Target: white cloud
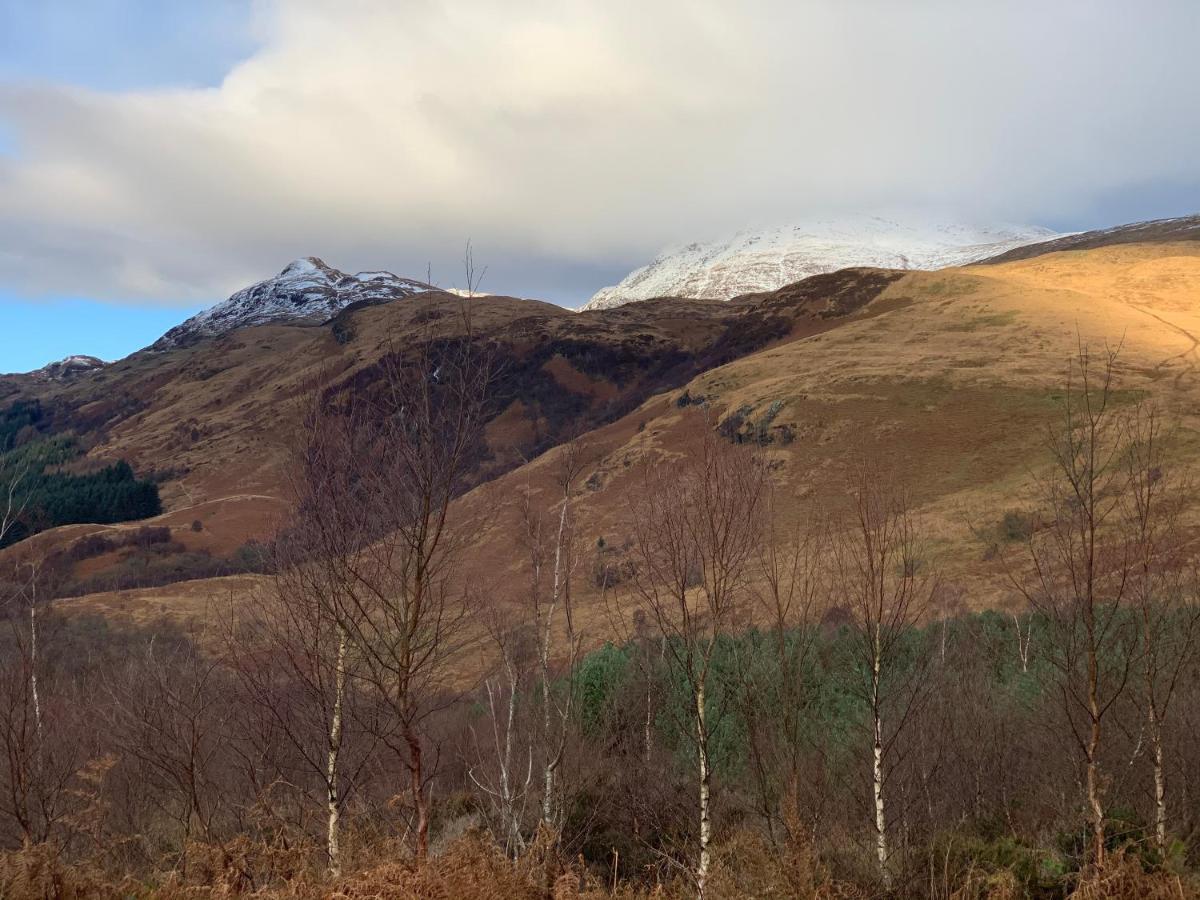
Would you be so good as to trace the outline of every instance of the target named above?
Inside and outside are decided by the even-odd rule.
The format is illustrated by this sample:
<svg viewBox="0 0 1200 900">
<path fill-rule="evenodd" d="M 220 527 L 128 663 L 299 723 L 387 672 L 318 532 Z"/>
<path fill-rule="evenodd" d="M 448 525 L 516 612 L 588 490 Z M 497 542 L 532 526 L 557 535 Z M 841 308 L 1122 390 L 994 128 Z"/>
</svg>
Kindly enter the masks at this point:
<svg viewBox="0 0 1200 900">
<path fill-rule="evenodd" d="M 407 0 L 280 0 L 261 9 L 262 48 L 211 89 L 101 93 L 76 87 L 10 83 L 0 88 L 0 119 L 15 135 L 19 153 L 0 161 L 0 286 L 23 291 L 176 302 L 222 295 L 300 255 L 319 254 L 335 265 L 422 273 L 429 259 L 447 282 L 467 236 L 504 280 L 493 289 L 522 291 L 522 269 L 543 266 L 591 272 L 615 261 L 637 262 L 667 242 L 705 238 L 747 224 L 882 207 L 932 207 L 970 218 L 1061 222 L 1140 182 L 1200 184 L 1200 58 L 1194 52 L 1200 9 L 1194 2 L 890 0 L 760 0 L 734 4 L 712 0 Z"/>
</svg>

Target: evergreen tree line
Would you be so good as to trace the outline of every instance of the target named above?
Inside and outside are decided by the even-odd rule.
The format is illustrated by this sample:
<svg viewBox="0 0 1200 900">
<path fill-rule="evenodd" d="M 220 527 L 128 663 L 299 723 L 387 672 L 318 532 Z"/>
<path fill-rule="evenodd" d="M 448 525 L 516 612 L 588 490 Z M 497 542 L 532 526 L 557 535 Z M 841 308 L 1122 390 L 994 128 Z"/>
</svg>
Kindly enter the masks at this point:
<svg viewBox="0 0 1200 900">
<path fill-rule="evenodd" d="M 63 467 L 82 457 L 82 451 L 75 439 L 68 435 L 43 436 L 35 430 L 44 417 L 37 402 L 17 401 L 0 414 L 0 482 L 6 486 L 6 505 L 11 498 L 11 522 L 0 539 L 0 548 L 13 544 L 41 531 L 61 525 L 83 523 L 110 524 L 152 517 L 163 512 L 157 484 L 137 477 L 128 462 L 121 460 L 90 472 L 71 472 Z"/>
</svg>

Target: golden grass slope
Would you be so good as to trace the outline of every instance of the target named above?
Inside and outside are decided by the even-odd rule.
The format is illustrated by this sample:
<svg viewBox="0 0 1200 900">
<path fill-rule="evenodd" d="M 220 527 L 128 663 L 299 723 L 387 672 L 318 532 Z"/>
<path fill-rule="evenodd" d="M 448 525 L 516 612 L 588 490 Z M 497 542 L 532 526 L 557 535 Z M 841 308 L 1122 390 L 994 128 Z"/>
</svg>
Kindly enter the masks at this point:
<svg viewBox="0 0 1200 900">
<path fill-rule="evenodd" d="M 1005 510 L 1022 506 L 1031 474 L 1044 467 L 1046 428 L 1057 419 L 1069 362 L 1081 342 L 1097 349 L 1121 343 L 1119 401 L 1150 398 L 1181 426 L 1180 450 L 1190 462 L 1200 457 L 1200 382 L 1195 335 L 1200 334 L 1200 245 L 1180 244 L 1123 246 L 1057 254 L 1006 264 L 907 274 L 885 290 L 860 318 L 833 330 L 762 351 L 699 376 L 685 388 L 691 397 L 704 396 L 718 419 L 741 410 L 750 427 L 776 408 L 771 427 L 788 426 L 796 436 L 788 445 L 776 440 L 765 449 L 775 462 L 784 512 L 803 519 L 839 503 L 839 473 L 850 452 L 869 451 L 891 462 L 916 503 L 940 571 L 975 606 L 1007 603 L 1000 577 L 986 560 L 987 534 L 993 532 Z M 590 490 L 580 500 L 586 543 L 619 546 L 628 533 L 624 521 L 637 461 L 652 453 L 682 453 L 685 416 L 672 395 L 651 400 L 631 416 L 589 436 L 598 457 Z M 557 451 L 552 451 L 492 487 L 548 491 Z M 520 584 L 515 551 L 481 546 L 496 582 Z M 495 532 L 512 534 L 513 520 Z"/>
</svg>

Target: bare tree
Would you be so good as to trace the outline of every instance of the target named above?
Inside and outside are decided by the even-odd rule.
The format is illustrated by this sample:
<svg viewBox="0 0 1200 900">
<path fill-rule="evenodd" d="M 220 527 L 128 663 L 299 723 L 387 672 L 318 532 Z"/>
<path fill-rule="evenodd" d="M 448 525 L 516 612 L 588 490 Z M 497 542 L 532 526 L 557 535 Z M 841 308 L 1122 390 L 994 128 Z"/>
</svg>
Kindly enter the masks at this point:
<svg viewBox="0 0 1200 900">
<path fill-rule="evenodd" d="M 804 734 L 808 701 L 807 669 L 816 635 L 815 616 L 826 586 L 820 564 L 827 541 L 819 517 L 804 516 L 796 522 L 786 522 L 777 502 L 777 488 L 770 486 L 765 494 L 762 517 L 766 525 L 754 557 L 755 596 L 761 621 L 767 626 L 768 653 L 773 655 L 774 668 L 763 671 L 762 660 L 739 660 L 742 677 L 742 711 L 749 725 L 748 750 L 760 808 L 770 836 L 774 841 L 777 820 L 789 829 L 799 821 L 804 761 L 810 746 Z M 772 715 L 763 715 L 763 699 L 775 691 L 780 699 Z"/>
<path fill-rule="evenodd" d="M 6 599 L 3 612 L 8 627 L 0 644 L 0 812 L 16 825 L 22 840 L 32 843 L 46 842 L 61 831 L 71 810 L 71 789 L 84 752 L 79 735 L 70 734 L 71 725 L 78 713 L 70 682 L 48 669 L 39 626 L 38 605 L 39 565 L 23 562 L 17 565 L 16 594 Z"/>
<path fill-rule="evenodd" d="M 409 349 L 394 351 L 386 368 L 384 385 L 360 419 L 365 433 L 356 456 L 346 461 L 378 536 L 354 557 L 348 576 L 354 587 L 339 597 L 338 621 L 346 628 L 360 663 L 355 679 L 371 693 L 383 716 L 376 737 L 393 752 L 408 772 L 408 792 L 415 812 L 412 826 L 418 858 L 427 855 L 431 780 L 437 761 L 427 758 L 429 718 L 457 695 L 450 663 L 475 636 L 469 627 L 472 595 L 462 577 L 461 563 L 489 520 L 487 504 L 451 506 L 469 485 L 469 477 L 482 449 L 487 391 L 492 372 L 487 352 L 478 345 L 470 326 L 470 298 L 459 301 L 462 329 L 456 336 L 438 336 L 431 332 Z"/>
<path fill-rule="evenodd" d="M 17 524 L 25 510 L 29 499 L 28 494 L 24 489 L 24 483 L 28 474 L 28 462 L 25 462 L 6 474 L 0 481 L 0 547 L 4 547 L 5 539 Z"/>
<path fill-rule="evenodd" d="M 1127 686 L 1137 647 L 1127 610 L 1136 542 L 1118 526 L 1132 476 L 1126 460 L 1127 423 L 1117 410 L 1114 386 L 1118 349 L 1108 349 L 1097 361 L 1081 343 L 1067 379 L 1062 422 L 1050 430 L 1048 443 L 1053 469 L 1038 485 L 1047 524 L 1031 532 L 1025 542 L 1025 567 L 1009 569 L 1011 582 L 1034 609 L 1045 615 L 1051 631 L 1046 656 L 1055 667 L 1069 728 L 1083 763 L 1093 862 L 1101 866 L 1105 857 L 1105 797 L 1108 780 L 1102 762 L 1104 723 Z"/>
<path fill-rule="evenodd" d="M 352 626 L 344 617 L 362 614 L 349 597 L 357 589 L 356 576 L 361 558 L 378 535 L 378 526 L 350 461 L 366 448 L 357 445 L 364 431 L 350 412 L 334 409 L 318 396 L 310 399 L 304 425 L 292 450 L 287 475 L 294 501 L 294 514 L 271 548 L 271 578 L 252 600 L 231 613 L 227 641 L 228 657 L 244 694 L 269 727 L 259 731 L 270 746 L 281 742 L 290 747 L 308 774 L 318 780 L 326 813 L 325 843 L 329 873 L 335 877 L 341 873 L 341 820 L 346 799 L 368 754 L 365 747 L 346 759 L 347 742 L 367 743 L 354 681 L 360 667 L 360 652 L 350 641 Z"/>
<path fill-rule="evenodd" d="M 1165 852 L 1167 835 L 1166 772 L 1163 730 L 1184 666 L 1191 660 L 1200 623 L 1200 606 L 1196 602 L 1196 573 L 1189 564 L 1182 538 L 1181 515 L 1195 493 L 1181 472 L 1170 464 L 1169 448 L 1172 435 L 1165 430 L 1160 413 L 1152 405 L 1135 409 L 1129 418 L 1126 454 L 1127 488 L 1123 496 L 1121 528 L 1132 545 L 1130 598 L 1140 624 L 1140 690 L 1137 697 L 1145 712 L 1153 773 L 1155 840 L 1160 853 Z"/>
<path fill-rule="evenodd" d="M 229 794 L 222 788 L 229 776 L 227 752 L 228 723 L 233 713 L 222 664 L 193 646 L 163 647 L 152 644 L 126 661 L 124 667 L 110 678 L 108 694 L 112 743 L 150 799 L 177 825 L 180 868 L 187 873 L 189 843 L 197 839 L 209 842 L 219 840 L 220 817 Z"/>
<path fill-rule="evenodd" d="M 556 779 L 564 756 L 575 695 L 572 675 L 580 653 L 583 637 L 576 629 L 572 597 L 572 583 L 579 557 L 573 506 L 574 496 L 587 456 L 586 444 L 573 440 L 558 450 L 554 473 L 556 492 L 550 510 L 538 510 L 529 489 L 521 497 L 522 537 L 528 561 L 527 616 L 534 632 L 541 695 L 542 821 L 547 829 L 556 832 L 561 828 L 561 806 Z M 554 667 L 559 652 L 565 676 L 562 690 L 554 690 Z"/>
<path fill-rule="evenodd" d="M 636 600 L 663 639 L 668 659 L 685 680 L 690 696 L 690 732 L 697 755 L 699 854 L 693 873 L 699 896 L 704 897 L 711 865 L 710 845 L 712 836 L 710 680 L 718 635 L 730 632 L 738 622 L 748 591 L 748 573 L 758 541 L 760 512 L 766 484 L 765 466 L 747 450 L 722 442 L 705 418 L 697 416 L 692 422 L 694 436 L 683 460 L 658 460 L 648 463 L 631 509 L 631 527 L 635 537 L 633 586 Z"/>
<path fill-rule="evenodd" d="M 855 681 L 868 710 L 872 754 L 871 785 L 876 858 L 882 879 L 890 887 L 892 880 L 888 809 L 889 786 L 896 768 L 897 745 L 911 721 L 921 695 L 924 654 L 914 648 L 914 627 L 925 614 L 937 589 L 905 496 L 893 477 L 876 460 L 859 460 L 847 486 L 849 510 L 832 530 L 830 555 L 834 596 L 851 610 L 856 639 L 854 645 L 856 671 L 861 677 Z"/>
<path fill-rule="evenodd" d="M 525 754 L 520 754 L 520 724 L 518 720 L 518 707 L 527 673 L 532 642 L 529 630 L 521 625 L 511 627 L 504 622 L 509 610 L 496 610 L 488 629 L 500 654 L 500 673 L 484 681 L 484 690 L 487 702 L 487 717 L 491 732 L 490 741 L 481 742 L 472 729 L 475 747 L 475 761 L 468 766 L 468 777 L 493 805 L 494 818 L 504 836 L 507 852 L 515 857 L 527 849 L 522 825 L 523 815 L 533 781 L 533 747 L 527 744 Z M 518 767 L 519 755 L 525 756 L 524 778 Z M 485 752 L 484 743 L 491 743 Z M 493 768 L 494 774 L 486 773 Z"/>
</svg>

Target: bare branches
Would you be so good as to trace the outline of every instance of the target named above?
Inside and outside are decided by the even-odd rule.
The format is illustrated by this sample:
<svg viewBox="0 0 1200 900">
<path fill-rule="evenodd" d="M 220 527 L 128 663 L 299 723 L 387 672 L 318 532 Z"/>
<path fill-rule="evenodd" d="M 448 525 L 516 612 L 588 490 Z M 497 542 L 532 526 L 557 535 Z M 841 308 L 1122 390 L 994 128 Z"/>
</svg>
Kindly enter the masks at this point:
<svg viewBox="0 0 1200 900">
<path fill-rule="evenodd" d="M 710 868 L 711 815 L 710 704 L 709 684 L 717 637 L 738 625 L 748 593 L 748 575 L 761 532 L 759 519 L 767 484 L 766 469 L 759 458 L 718 438 L 706 417 L 696 416 L 692 421 L 693 435 L 684 461 L 656 461 L 646 464 L 641 487 L 630 511 L 630 525 L 635 538 L 633 587 L 637 604 L 662 637 L 664 647 L 690 689 L 691 735 L 697 752 L 699 797 L 699 855 L 694 872 L 698 894 L 704 896 Z"/>
<path fill-rule="evenodd" d="M 911 719 L 922 693 L 922 662 L 927 655 L 912 647 L 915 627 L 928 611 L 937 584 L 925 555 L 906 498 L 895 477 L 876 460 L 863 457 L 856 461 L 847 485 L 849 509 L 835 527 L 830 551 L 834 595 L 851 610 L 856 635 L 855 648 L 863 698 L 869 710 L 872 750 L 872 787 L 876 858 L 885 886 L 892 880 L 887 805 L 889 783 L 895 763 L 894 748 Z"/>
</svg>

